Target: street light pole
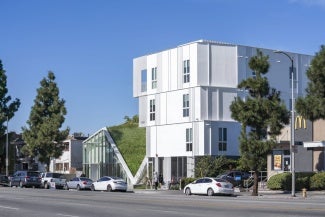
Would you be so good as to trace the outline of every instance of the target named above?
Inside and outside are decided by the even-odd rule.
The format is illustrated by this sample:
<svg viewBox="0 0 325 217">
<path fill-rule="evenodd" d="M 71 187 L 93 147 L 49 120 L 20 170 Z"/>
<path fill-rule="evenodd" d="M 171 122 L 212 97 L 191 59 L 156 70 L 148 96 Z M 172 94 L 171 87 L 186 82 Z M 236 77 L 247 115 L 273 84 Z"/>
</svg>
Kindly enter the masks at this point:
<svg viewBox="0 0 325 217">
<path fill-rule="evenodd" d="M 282 51 L 274 51 L 274 53 L 277 53 L 282 54 L 286 56 L 290 59 L 291 63 L 291 67 L 290 71 L 291 75 L 291 126 L 291 139 L 290 150 L 291 162 L 290 166 L 292 177 L 292 185 L 291 196 L 294 197 L 295 197 L 295 156 L 294 149 L 295 141 L 294 116 L 295 112 L 294 95 L 294 68 L 293 57 L 292 57 L 288 54 Z"/>
<path fill-rule="evenodd" d="M 9 119 L 8 118 L 8 114 L 7 117 L 7 127 L 6 142 L 6 176 L 10 175 L 9 174 L 8 167 L 9 163 L 8 156 L 8 123 Z"/>
</svg>

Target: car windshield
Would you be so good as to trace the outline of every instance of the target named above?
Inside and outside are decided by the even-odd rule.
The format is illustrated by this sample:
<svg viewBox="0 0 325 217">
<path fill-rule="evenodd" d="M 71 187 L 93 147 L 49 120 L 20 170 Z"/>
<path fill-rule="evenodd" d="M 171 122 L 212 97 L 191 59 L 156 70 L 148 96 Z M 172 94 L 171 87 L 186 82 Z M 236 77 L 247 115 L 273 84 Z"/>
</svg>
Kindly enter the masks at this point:
<svg viewBox="0 0 325 217">
<path fill-rule="evenodd" d="M 117 180 L 124 180 L 122 178 L 118 177 L 111 177 L 112 179 Z"/>
<path fill-rule="evenodd" d="M 63 175 L 59 173 L 53 173 L 53 176 L 51 177 L 56 178 L 61 178 Z"/>
<path fill-rule="evenodd" d="M 38 177 L 39 175 L 39 173 L 37 172 L 27 172 L 27 176 L 34 177 Z"/>
<path fill-rule="evenodd" d="M 91 179 L 87 178 L 80 178 L 81 181 L 89 181 L 87 182 L 92 181 Z"/>
<path fill-rule="evenodd" d="M 214 178 L 215 181 L 220 182 L 228 182 L 226 180 L 218 178 Z"/>
</svg>

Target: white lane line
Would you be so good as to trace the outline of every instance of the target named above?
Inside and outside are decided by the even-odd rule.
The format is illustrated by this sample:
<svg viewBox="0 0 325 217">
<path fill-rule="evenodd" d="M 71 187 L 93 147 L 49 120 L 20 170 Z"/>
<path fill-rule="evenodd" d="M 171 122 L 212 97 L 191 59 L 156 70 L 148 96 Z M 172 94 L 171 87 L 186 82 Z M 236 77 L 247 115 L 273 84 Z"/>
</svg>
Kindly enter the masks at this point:
<svg viewBox="0 0 325 217">
<path fill-rule="evenodd" d="M 0 208 L 5 209 L 19 210 L 19 208 L 6 206 L 0 206 Z"/>
<path fill-rule="evenodd" d="M 70 215 L 58 213 L 57 216 L 71 217 L 78 217 L 80 216 Z"/>
</svg>

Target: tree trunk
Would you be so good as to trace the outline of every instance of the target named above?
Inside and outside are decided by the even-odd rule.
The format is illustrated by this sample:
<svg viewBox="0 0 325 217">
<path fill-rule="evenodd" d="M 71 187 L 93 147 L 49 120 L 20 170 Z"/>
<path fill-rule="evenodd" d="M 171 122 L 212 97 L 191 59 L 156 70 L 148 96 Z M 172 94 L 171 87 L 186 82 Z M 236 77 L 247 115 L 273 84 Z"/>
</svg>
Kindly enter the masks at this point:
<svg viewBox="0 0 325 217">
<path fill-rule="evenodd" d="M 253 178 L 254 176 L 254 183 L 253 187 L 252 196 L 258 196 L 258 171 L 254 171 Z"/>
<path fill-rule="evenodd" d="M 45 164 L 47 165 L 46 168 L 47 171 L 45 172 L 49 172 L 50 170 L 49 166 L 50 167 L 51 158 L 47 158 Z"/>
</svg>

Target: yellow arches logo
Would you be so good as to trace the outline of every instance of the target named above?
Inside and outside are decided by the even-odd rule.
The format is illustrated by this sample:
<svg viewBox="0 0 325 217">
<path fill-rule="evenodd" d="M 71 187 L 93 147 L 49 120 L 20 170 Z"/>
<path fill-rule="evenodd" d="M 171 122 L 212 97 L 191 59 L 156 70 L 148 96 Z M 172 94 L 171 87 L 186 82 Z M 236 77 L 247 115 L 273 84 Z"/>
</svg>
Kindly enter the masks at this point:
<svg viewBox="0 0 325 217">
<path fill-rule="evenodd" d="M 295 129 L 302 128 L 306 129 L 307 127 L 306 123 L 306 119 L 299 115 L 300 116 L 296 116 L 295 121 Z"/>
</svg>

